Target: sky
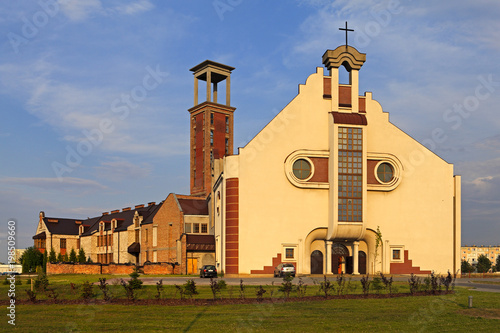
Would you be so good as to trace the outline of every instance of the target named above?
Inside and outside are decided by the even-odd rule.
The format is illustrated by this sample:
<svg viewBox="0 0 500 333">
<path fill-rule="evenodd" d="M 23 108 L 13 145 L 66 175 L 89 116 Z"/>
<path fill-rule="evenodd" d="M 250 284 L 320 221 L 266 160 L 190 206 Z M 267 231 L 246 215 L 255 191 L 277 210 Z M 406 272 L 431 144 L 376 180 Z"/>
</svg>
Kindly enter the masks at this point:
<svg viewBox="0 0 500 333">
<path fill-rule="evenodd" d="M 8 220 L 16 220 L 16 248 L 32 247 L 40 210 L 50 217 L 84 218 L 98 216 L 103 212 L 165 199 L 169 193 L 189 194 L 189 108 L 193 106 L 193 76 L 189 69 L 207 59 L 235 67 L 231 77 L 231 104 L 236 107 L 234 145 L 241 148 L 297 95 L 298 87 L 320 66 L 323 53 L 345 43 L 345 33 L 337 30 L 347 22 L 354 31 L 349 36 L 349 44 L 368 56 L 360 74 L 360 94 L 369 90 L 390 116 L 390 121 L 453 165 L 455 173 L 462 175 L 462 244 L 495 245 L 500 243 L 500 119 L 497 115 L 500 99 L 499 30 L 500 2 L 494 0 L 452 1 L 290 0 L 286 1 L 212 0 L 175 1 L 133 0 L 45 0 L 35 1 L 19 0 L 0 3 L 0 161 L 0 261 L 6 261 Z"/>
</svg>

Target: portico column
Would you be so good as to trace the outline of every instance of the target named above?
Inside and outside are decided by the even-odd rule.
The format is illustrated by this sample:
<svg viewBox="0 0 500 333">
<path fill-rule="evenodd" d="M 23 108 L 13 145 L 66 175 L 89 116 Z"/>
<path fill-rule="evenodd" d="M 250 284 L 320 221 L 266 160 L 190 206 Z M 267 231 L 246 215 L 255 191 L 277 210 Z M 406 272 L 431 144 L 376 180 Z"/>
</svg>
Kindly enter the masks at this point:
<svg viewBox="0 0 500 333">
<path fill-rule="evenodd" d="M 359 275 L 358 266 L 359 268 L 359 243 L 360 242 L 357 241 L 353 242 L 353 275 Z"/>
<path fill-rule="evenodd" d="M 326 249 L 326 270 L 325 274 L 332 274 L 332 241 L 325 241 Z"/>
</svg>

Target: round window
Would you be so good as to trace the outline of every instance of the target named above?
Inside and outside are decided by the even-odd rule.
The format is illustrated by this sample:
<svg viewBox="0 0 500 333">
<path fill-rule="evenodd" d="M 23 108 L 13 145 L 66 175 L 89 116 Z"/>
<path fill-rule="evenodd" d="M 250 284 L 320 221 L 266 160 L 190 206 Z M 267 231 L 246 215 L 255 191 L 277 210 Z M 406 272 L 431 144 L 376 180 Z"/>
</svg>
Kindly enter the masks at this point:
<svg viewBox="0 0 500 333">
<path fill-rule="evenodd" d="M 311 172 L 311 165 L 307 160 L 303 159 L 297 159 L 293 164 L 293 172 L 295 176 L 299 179 L 303 180 L 308 178 L 310 176 Z"/>
<path fill-rule="evenodd" d="M 377 171 L 377 176 L 380 181 L 384 183 L 388 183 L 392 180 L 394 175 L 394 171 L 392 165 L 388 163 L 382 163 L 378 166 Z"/>
</svg>

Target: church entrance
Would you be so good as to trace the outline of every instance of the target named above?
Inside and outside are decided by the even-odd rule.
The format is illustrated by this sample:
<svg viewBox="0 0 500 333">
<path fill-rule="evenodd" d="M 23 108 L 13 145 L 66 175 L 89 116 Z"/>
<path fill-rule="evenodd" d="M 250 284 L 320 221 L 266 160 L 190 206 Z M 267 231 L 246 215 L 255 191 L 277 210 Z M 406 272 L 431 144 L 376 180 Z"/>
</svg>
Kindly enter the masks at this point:
<svg viewBox="0 0 500 333">
<path fill-rule="evenodd" d="M 311 253 L 310 263 L 311 267 L 310 268 L 311 274 L 323 274 L 323 254 L 320 250 L 316 250 Z"/>
<path fill-rule="evenodd" d="M 366 253 L 363 251 L 359 251 L 358 254 L 358 273 L 361 274 L 366 274 Z M 346 266 L 345 264 L 347 274 L 352 274 L 354 270 L 354 258 L 353 256 L 349 256 L 345 258 L 346 262 Z"/>
<path fill-rule="evenodd" d="M 366 253 L 363 251 L 359 251 L 358 254 L 358 272 L 361 274 L 366 274 Z"/>
<path fill-rule="evenodd" d="M 343 271 L 343 266 L 346 262 L 346 258 L 350 257 L 349 256 L 349 252 L 347 248 L 343 244 L 337 243 L 333 243 L 332 248 L 332 273 L 335 274 L 341 274 Z"/>
</svg>

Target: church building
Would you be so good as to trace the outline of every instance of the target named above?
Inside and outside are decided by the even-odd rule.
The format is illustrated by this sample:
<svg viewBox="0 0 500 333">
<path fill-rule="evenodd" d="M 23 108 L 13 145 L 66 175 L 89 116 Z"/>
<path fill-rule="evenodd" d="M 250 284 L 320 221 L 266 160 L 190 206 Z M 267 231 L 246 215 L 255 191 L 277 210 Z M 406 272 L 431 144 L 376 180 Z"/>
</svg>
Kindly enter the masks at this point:
<svg viewBox="0 0 500 333">
<path fill-rule="evenodd" d="M 456 272 L 460 267 L 461 215 L 461 177 L 454 174 L 453 167 L 389 121 L 389 116 L 369 92 L 359 95 L 359 73 L 367 57 L 352 46 L 344 45 L 325 52 L 322 58 L 324 68 L 318 67 L 299 88 L 298 95 L 245 146 L 235 155 L 228 154 L 220 159 L 221 151 L 232 152 L 232 117 L 235 109 L 230 106 L 229 74 L 233 68 L 208 61 L 195 67 L 195 105 L 191 110 L 191 185 L 193 193 L 207 185 L 207 172 L 211 172 L 210 210 L 214 225 L 216 265 L 229 276 L 256 274 L 272 274 L 275 266 L 282 262 L 295 264 L 297 274 L 366 273 L 419 274 Z M 218 104 L 216 99 L 217 83 L 226 79 L 226 105 Z M 207 101 L 198 105 L 198 82 L 200 78 L 207 82 Z M 349 84 L 339 84 L 339 69 L 348 71 Z M 204 68 L 203 74 L 196 71 Z"/>
<path fill-rule="evenodd" d="M 190 195 L 171 194 L 158 205 L 154 202 L 104 213 L 99 217 L 83 220 L 48 218 L 41 212 L 34 242 L 41 251 L 53 249 L 58 253 L 83 248 L 92 261 L 104 264 L 131 262 L 137 265 L 170 263 L 177 273 L 196 274 L 203 264 L 216 264 L 218 271 L 228 276 L 271 275 L 278 263 L 293 263 L 297 274 L 419 274 L 456 272 L 460 269 L 461 215 L 461 178 L 455 174 L 452 166 L 389 121 L 389 115 L 373 97 L 371 92 L 359 93 L 359 74 L 367 56 L 347 44 L 323 53 L 322 65 L 300 85 L 297 96 L 280 111 L 250 142 L 233 154 L 233 118 L 236 108 L 231 105 L 231 76 L 233 67 L 207 60 L 192 68 L 194 79 L 194 106 L 189 109 L 190 139 Z M 348 72 L 348 83 L 340 84 L 340 70 Z M 200 83 L 206 83 L 206 90 L 201 94 Z M 206 93 L 206 100 L 199 98 Z"/>
</svg>

